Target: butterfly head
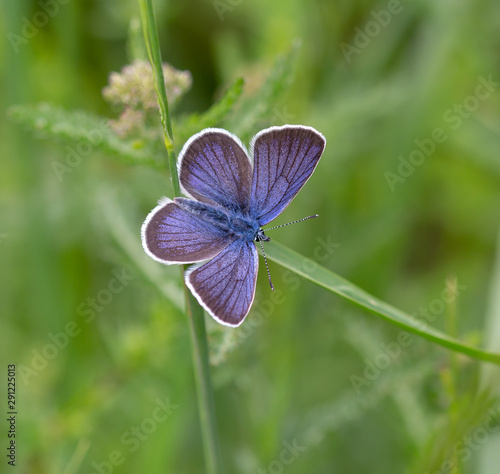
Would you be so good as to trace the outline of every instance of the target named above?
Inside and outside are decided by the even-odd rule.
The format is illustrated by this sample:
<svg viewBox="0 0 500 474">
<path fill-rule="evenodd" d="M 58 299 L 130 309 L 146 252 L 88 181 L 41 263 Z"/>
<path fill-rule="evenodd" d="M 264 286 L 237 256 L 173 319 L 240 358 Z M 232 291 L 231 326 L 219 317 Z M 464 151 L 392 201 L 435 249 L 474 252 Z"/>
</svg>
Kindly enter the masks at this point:
<svg viewBox="0 0 500 474">
<path fill-rule="evenodd" d="M 266 236 L 264 232 L 264 230 L 259 228 L 259 229 L 255 235 L 254 240 L 257 242 L 267 242 L 271 240 L 270 237 Z"/>
</svg>

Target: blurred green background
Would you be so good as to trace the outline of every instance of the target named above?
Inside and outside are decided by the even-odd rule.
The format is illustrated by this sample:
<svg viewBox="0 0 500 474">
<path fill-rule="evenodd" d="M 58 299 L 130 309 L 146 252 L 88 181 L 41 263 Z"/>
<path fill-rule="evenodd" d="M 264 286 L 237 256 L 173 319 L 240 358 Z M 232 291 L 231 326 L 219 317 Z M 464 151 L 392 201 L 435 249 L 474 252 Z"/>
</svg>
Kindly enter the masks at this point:
<svg viewBox="0 0 500 474">
<path fill-rule="evenodd" d="M 320 218 L 272 232 L 271 237 L 314 259 L 380 298 L 412 314 L 429 310 L 435 326 L 470 342 L 500 351 L 500 264 L 495 265 L 500 205 L 500 4 L 494 0 L 311 1 L 189 0 L 156 3 L 163 60 L 192 74 L 193 86 L 177 106 L 177 116 L 206 110 L 239 77 L 245 78 L 244 97 L 262 88 L 277 57 L 302 40 L 287 92 L 268 106 L 267 117 L 251 123 L 251 134 L 266 126 L 293 123 L 314 126 L 327 137 L 327 147 L 316 173 L 275 225 L 318 212 Z M 69 143 L 51 140 L 41 125 L 36 133 L 6 117 L 9 106 L 42 102 L 117 118 L 101 95 L 110 74 L 128 64 L 129 24 L 139 13 L 135 1 L 2 1 L 1 90 L 0 252 L 2 400 L 6 400 L 6 365 L 17 363 L 18 431 L 17 473 L 204 473 L 187 322 L 182 311 L 183 299 L 178 268 L 162 267 L 144 254 L 140 242 L 140 225 L 159 197 L 172 194 L 167 171 L 141 166 L 129 166 L 95 149 L 59 180 L 53 162 L 66 163 Z M 228 473 L 495 473 L 500 465 L 500 402 L 496 397 L 498 370 L 452 354 L 413 335 L 405 346 L 399 344 L 402 332 L 270 262 L 276 294 L 272 296 L 261 264 L 255 305 L 246 322 L 236 330 L 223 328 L 208 320 L 216 407 L 224 460 Z M 456 280 L 461 294 L 450 303 L 444 303 L 443 291 Z M 44 10 L 56 12 L 32 34 L 26 22 L 42 22 Z M 239 122 L 229 116 L 224 125 L 235 133 Z M 417 141 L 435 151 L 419 156 Z M 1 423 L 5 453 L 7 424 Z"/>
</svg>

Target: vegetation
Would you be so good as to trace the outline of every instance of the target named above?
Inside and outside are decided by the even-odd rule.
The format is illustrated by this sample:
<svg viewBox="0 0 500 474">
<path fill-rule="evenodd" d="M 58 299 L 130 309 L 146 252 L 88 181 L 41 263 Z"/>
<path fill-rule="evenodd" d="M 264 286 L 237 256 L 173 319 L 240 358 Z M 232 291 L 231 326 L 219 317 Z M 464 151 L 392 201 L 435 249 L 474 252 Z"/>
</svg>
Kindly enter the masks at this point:
<svg viewBox="0 0 500 474">
<path fill-rule="evenodd" d="M 272 472 L 469 473 L 490 474 L 498 465 L 500 326 L 498 239 L 500 160 L 500 69 L 497 61 L 499 5 L 492 0 L 477 2 L 263 2 L 156 2 L 156 21 L 149 0 L 119 4 L 21 0 L 3 5 L 5 43 L 1 51 L 4 88 L 2 107 L 9 119 L 2 131 L 0 250 L 2 360 L 17 367 L 18 427 L 17 463 L 23 473 L 158 472 L 216 472 L 239 473 Z M 193 299 L 186 300 L 179 268 L 162 266 L 142 252 L 139 227 L 160 196 L 179 194 L 174 171 L 176 154 L 191 135 L 207 127 L 224 127 L 247 141 L 262 128 L 286 123 L 313 125 L 327 137 L 327 148 L 315 174 L 279 220 L 284 223 L 317 212 L 321 218 L 273 231 L 266 249 L 276 291 L 270 291 L 262 264 L 254 307 L 245 323 L 237 329 L 224 328 L 203 315 Z M 211 386 L 206 373 L 205 324 L 210 358 Z"/>
</svg>

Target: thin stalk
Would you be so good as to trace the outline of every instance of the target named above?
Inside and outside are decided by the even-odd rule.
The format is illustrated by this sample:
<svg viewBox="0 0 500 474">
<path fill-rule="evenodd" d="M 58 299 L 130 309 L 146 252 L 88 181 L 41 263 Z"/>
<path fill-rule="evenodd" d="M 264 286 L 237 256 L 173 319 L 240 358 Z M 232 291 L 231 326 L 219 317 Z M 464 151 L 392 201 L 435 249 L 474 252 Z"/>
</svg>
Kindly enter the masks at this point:
<svg viewBox="0 0 500 474">
<path fill-rule="evenodd" d="M 451 400 L 456 400 L 458 395 L 458 391 L 459 363 L 456 352 L 452 351 L 449 355 L 450 361 L 450 384 L 449 388 Z M 457 328 L 457 298 L 455 297 L 449 302 L 447 302 L 446 309 L 446 319 L 447 331 L 450 336 L 456 339 L 458 335 Z M 457 277 L 448 277 L 446 284 L 448 291 L 455 295 L 457 294 Z"/>
<path fill-rule="evenodd" d="M 203 444 L 205 454 L 206 470 L 207 474 L 221 474 L 223 470 L 218 440 L 218 436 L 209 364 L 204 315 L 203 309 L 185 286 L 187 309 L 191 316 L 189 322 L 192 345 L 192 355 L 195 368 L 195 375 L 198 398 L 198 404 Z"/>
<path fill-rule="evenodd" d="M 167 151 L 169 168 L 173 187 L 174 195 L 176 196 L 180 195 L 180 187 L 178 178 L 173 136 L 163 72 L 161 55 L 152 0 L 139 0 L 141 19 L 148 56 L 153 70 L 155 87 L 160 111 L 161 120 L 164 136 L 164 140 Z"/>
<path fill-rule="evenodd" d="M 184 284 L 186 299 L 186 311 L 189 323 L 198 403 L 200 418 L 201 432 L 205 457 L 206 473 L 211 474 L 219 474 L 223 473 L 219 444 L 210 374 L 208 350 L 203 310 L 188 290 Z M 170 173 L 173 186 L 174 196 L 180 195 L 180 188 L 177 170 L 173 136 L 163 73 L 161 55 L 152 0 L 139 0 L 141 19 L 149 59 L 153 68 L 156 92 L 159 104 L 165 144 L 167 151 Z"/>
</svg>

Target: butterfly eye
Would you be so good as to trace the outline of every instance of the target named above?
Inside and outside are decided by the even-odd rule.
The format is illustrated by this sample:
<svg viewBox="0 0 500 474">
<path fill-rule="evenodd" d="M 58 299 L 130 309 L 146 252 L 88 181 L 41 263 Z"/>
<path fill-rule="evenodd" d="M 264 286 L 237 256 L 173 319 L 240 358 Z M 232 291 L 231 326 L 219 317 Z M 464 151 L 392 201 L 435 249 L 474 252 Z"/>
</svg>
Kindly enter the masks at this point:
<svg viewBox="0 0 500 474">
<path fill-rule="evenodd" d="M 271 240 L 270 237 L 269 237 L 265 235 L 263 230 L 261 229 L 259 229 L 255 236 L 254 240 L 258 242 L 267 242 Z"/>
</svg>

